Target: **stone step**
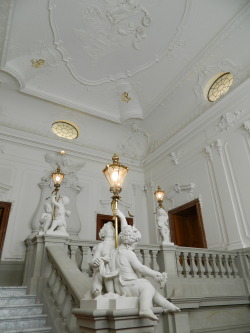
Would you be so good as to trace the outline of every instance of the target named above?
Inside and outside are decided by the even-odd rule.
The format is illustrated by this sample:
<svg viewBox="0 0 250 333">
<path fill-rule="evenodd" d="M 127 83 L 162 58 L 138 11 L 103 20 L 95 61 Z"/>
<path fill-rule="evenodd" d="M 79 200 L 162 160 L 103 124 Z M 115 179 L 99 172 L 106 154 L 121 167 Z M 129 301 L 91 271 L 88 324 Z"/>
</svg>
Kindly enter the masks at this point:
<svg viewBox="0 0 250 333">
<path fill-rule="evenodd" d="M 0 287 L 0 297 L 5 296 L 17 296 L 26 295 L 27 291 L 27 287 Z"/>
<path fill-rule="evenodd" d="M 42 306 L 41 304 L 21 305 L 17 304 L 19 305 L 4 306 L 0 306 L 0 319 L 4 319 L 8 317 L 18 316 L 33 315 L 38 315 L 42 314 Z"/>
<path fill-rule="evenodd" d="M 45 327 L 41 328 L 32 328 L 13 330 L 5 330 L 4 333 L 52 333 L 52 329 L 49 327 Z"/>
<path fill-rule="evenodd" d="M 19 296 L 4 296 L 0 297 L 0 306 L 6 306 L 11 305 L 9 306 L 18 305 L 24 305 L 35 304 L 36 296 L 32 295 L 23 295 Z"/>
<path fill-rule="evenodd" d="M 0 319 L 0 332 L 7 332 L 13 330 L 17 330 L 17 331 L 22 329 L 24 330 L 28 328 L 32 329 L 45 327 L 47 316 L 45 315 L 29 315 L 31 316 L 26 316 L 18 317 L 20 316 L 6 318 L 4 319 Z"/>
</svg>

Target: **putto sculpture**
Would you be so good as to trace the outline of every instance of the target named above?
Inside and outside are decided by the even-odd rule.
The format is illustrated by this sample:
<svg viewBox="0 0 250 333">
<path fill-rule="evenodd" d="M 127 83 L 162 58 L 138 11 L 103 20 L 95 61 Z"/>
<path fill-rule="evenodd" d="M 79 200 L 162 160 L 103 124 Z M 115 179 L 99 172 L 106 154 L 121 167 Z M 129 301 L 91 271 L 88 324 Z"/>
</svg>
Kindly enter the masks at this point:
<svg viewBox="0 0 250 333">
<path fill-rule="evenodd" d="M 173 245 L 175 244 L 171 242 L 170 237 L 169 220 L 168 215 L 164 208 L 162 207 L 158 207 L 157 210 L 157 218 L 156 216 L 157 227 L 159 230 L 161 238 L 161 244 L 164 245 Z"/>
<path fill-rule="evenodd" d="M 128 225 L 124 215 L 118 208 L 116 212 L 121 222 L 121 231 L 119 235 L 118 249 L 115 249 L 114 242 L 114 229 L 110 222 L 108 225 L 102 228 L 100 233 L 105 235 L 102 242 L 96 247 L 91 265 L 94 270 L 92 289 L 91 294 L 93 298 L 99 298 L 103 294 L 107 293 L 111 294 L 115 293 L 116 297 L 138 297 L 139 303 L 139 316 L 148 318 L 152 320 L 159 320 L 152 310 L 152 306 L 155 305 L 162 307 L 165 312 L 177 312 L 181 310 L 166 299 L 160 294 L 146 277 L 152 278 L 163 288 L 167 281 L 167 273 L 161 273 L 151 269 L 140 262 L 133 251 L 136 247 L 138 242 L 141 238 L 141 234 L 135 226 Z"/>
<path fill-rule="evenodd" d="M 64 235 L 68 236 L 68 234 L 66 230 L 67 226 L 66 220 L 66 216 L 69 216 L 71 212 L 64 207 L 69 204 L 69 198 L 66 196 L 62 196 L 56 199 L 56 195 L 52 195 L 51 200 L 51 204 L 50 202 L 46 202 L 45 206 L 44 204 L 45 213 L 43 213 L 40 219 L 40 221 L 39 234 L 54 235 Z"/>
</svg>

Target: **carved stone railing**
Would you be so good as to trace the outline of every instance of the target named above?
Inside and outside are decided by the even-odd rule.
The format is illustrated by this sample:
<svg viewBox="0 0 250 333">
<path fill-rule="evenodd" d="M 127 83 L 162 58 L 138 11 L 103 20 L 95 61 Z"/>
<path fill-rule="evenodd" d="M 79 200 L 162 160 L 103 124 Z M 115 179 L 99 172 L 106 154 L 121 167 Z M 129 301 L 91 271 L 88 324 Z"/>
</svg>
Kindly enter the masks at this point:
<svg viewBox="0 0 250 333">
<path fill-rule="evenodd" d="M 211 251 L 204 249 L 195 249 L 177 247 L 176 256 L 177 274 L 179 278 L 235 278 L 239 277 L 239 273 L 238 269 L 236 265 L 236 260 L 237 254 L 221 251 Z"/>
<path fill-rule="evenodd" d="M 95 241 L 74 240 L 62 237 L 36 236 L 27 242 L 27 255 L 25 277 L 25 283 L 28 287 L 29 293 L 37 294 L 37 301 L 43 301 L 53 321 L 55 332 L 70 333 L 77 333 L 78 329 L 76 319 L 72 313 L 72 309 L 81 308 L 81 301 L 91 288 L 91 271 L 88 264 L 92 261 L 93 249 L 99 243 Z M 180 299 L 203 298 L 226 296 L 231 297 L 242 297 L 250 294 L 250 250 L 230 251 L 222 251 L 172 246 L 146 245 L 138 245 L 134 252 L 142 263 L 155 270 L 168 273 L 168 284 L 162 292 L 167 298 L 171 298 L 174 303 Z"/>
</svg>

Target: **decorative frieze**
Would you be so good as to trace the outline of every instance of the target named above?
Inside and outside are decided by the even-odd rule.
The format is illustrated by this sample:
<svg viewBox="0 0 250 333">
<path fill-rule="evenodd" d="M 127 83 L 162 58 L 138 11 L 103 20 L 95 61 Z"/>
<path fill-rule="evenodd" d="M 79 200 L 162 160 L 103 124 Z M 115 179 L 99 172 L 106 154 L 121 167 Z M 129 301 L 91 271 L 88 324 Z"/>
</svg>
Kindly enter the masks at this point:
<svg viewBox="0 0 250 333">
<path fill-rule="evenodd" d="M 231 113 L 227 113 L 223 114 L 220 118 L 219 124 L 217 126 L 220 131 L 227 131 L 228 129 L 233 127 L 238 121 L 240 117 L 241 113 L 242 113 L 245 111 L 243 110 L 239 111 L 238 111 Z"/>
</svg>

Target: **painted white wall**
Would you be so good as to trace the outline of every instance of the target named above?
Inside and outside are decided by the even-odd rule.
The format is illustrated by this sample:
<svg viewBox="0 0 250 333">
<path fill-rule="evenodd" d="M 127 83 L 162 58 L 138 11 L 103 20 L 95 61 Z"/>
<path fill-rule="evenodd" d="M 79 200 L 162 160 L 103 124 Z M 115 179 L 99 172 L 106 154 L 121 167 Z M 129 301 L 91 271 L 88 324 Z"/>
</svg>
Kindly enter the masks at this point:
<svg viewBox="0 0 250 333">
<path fill-rule="evenodd" d="M 250 207 L 249 203 L 250 183 L 250 132 L 247 127 L 250 116 L 250 98 L 249 93 L 250 83 L 248 80 L 241 89 L 236 90 L 219 101 L 204 115 L 198 118 L 196 122 L 186 128 L 159 150 L 146 159 L 145 180 L 146 184 L 153 184 L 153 190 L 148 192 L 148 202 L 152 200 L 152 194 L 159 184 L 166 193 L 166 197 L 170 196 L 176 184 L 182 185 L 195 184 L 193 192 L 183 191 L 172 196 L 173 201 L 165 199 L 164 205 L 168 209 L 179 206 L 195 198 L 200 198 L 204 227 L 209 248 L 222 248 L 235 249 L 250 246 Z M 148 205 L 149 215 L 153 222 L 153 206 Z M 150 242 L 157 242 L 157 236 L 150 232 Z M 170 152 L 174 152 L 177 157 L 176 163 L 172 158 Z M 228 121 L 224 120 L 227 115 Z"/>
</svg>

